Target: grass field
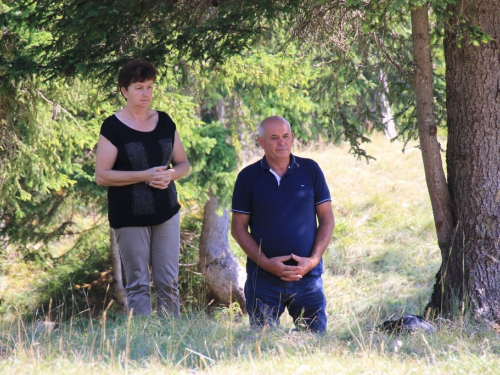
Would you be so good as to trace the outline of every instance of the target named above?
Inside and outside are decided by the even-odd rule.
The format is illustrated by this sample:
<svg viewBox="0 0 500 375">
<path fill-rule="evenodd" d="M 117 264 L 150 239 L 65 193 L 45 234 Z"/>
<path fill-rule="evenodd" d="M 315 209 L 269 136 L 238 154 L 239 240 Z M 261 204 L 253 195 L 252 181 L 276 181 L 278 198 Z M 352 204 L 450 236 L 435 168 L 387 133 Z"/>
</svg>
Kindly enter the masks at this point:
<svg viewBox="0 0 500 375">
<path fill-rule="evenodd" d="M 403 374 L 496 374 L 500 365 L 500 343 L 497 331 L 470 321 L 466 314 L 453 321 L 439 320 L 432 323 L 438 328 L 435 334 L 390 335 L 373 329 L 382 321 L 404 313 L 421 314 L 429 296 L 440 260 L 419 149 L 410 143 L 403 155 L 401 143 L 390 143 L 379 135 L 367 147 L 368 153 L 378 159 L 368 164 L 349 155 L 347 146 L 318 145 L 314 148 L 294 150 L 297 155 L 310 157 L 318 161 L 326 175 L 332 195 L 336 224 L 334 237 L 325 257 L 325 286 L 328 302 L 329 326 L 326 334 L 320 337 L 304 332 L 294 332 L 291 320 L 284 316 L 281 329 L 256 333 L 250 330 L 246 316 L 240 316 L 229 309 L 220 309 L 210 315 L 202 311 L 185 314 L 178 320 L 154 317 L 129 319 L 125 316 L 108 314 L 93 320 L 76 316 L 69 322 L 57 323 L 54 330 L 47 329 L 43 322 L 29 322 L 18 319 L 4 321 L 0 327 L 0 374 L 198 374 Z"/>
</svg>

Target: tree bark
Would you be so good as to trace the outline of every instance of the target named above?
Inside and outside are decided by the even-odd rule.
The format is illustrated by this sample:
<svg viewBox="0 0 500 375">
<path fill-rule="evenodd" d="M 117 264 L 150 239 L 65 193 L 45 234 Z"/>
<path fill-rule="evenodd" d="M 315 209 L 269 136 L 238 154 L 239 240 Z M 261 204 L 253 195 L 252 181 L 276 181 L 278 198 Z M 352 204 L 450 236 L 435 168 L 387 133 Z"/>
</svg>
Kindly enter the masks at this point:
<svg viewBox="0 0 500 375">
<path fill-rule="evenodd" d="M 110 227 L 110 239 L 111 259 L 113 268 L 114 286 L 117 302 L 121 305 L 126 309 L 127 305 L 127 301 L 126 294 L 124 286 L 121 258 L 119 251 L 119 247 L 116 241 L 114 230 Z"/>
<path fill-rule="evenodd" d="M 457 235 L 444 268 L 443 303 L 446 312 L 451 313 L 455 296 L 465 308 L 470 308 L 476 317 L 488 321 L 500 321 L 500 203 L 498 198 L 500 190 L 500 56 L 499 48 L 500 34 L 500 2 L 496 0 L 478 0 L 473 3 L 466 1 L 459 2 L 452 11 L 462 11 L 465 19 L 492 37 L 492 41 L 475 46 L 471 43 L 470 35 L 465 35 L 459 48 L 460 35 L 456 29 L 448 28 L 444 44 L 446 67 L 446 80 L 448 131 L 447 165 L 448 171 L 448 181 L 457 224 Z M 457 19 L 451 19 L 450 25 L 458 24 Z"/>
<path fill-rule="evenodd" d="M 229 246 L 228 236 L 229 226 L 229 214 L 228 209 L 222 209 L 222 215 L 219 216 L 217 212 L 218 207 L 218 199 L 212 195 L 204 207 L 204 213 L 202 231 L 200 238 L 200 247 L 199 256 L 200 268 L 205 280 L 211 291 L 217 298 L 221 302 L 228 305 L 231 302 L 238 302 L 243 312 L 246 312 L 246 303 L 243 290 L 245 279 L 245 272 L 236 259 Z"/>
<path fill-rule="evenodd" d="M 418 129 L 427 186 L 429 192 L 439 246 L 443 260 L 441 268 L 436 275 L 437 281 L 428 307 L 439 310 L 441 299 L 440 290 L 440 282 L 446 271 L 446 266 L 448 262 L 448 255 L 453 237 L 454 221 L 450 194 L 447 184 L 442 162 L 440 144 L 437 138 L 437 128 L 435 123 L 434 104 L 432 81 L 432 69 L 428 11 L 428 6 L 426 5 L 411 10 L 412 29 L 415 69 L 415 86 L 417 107 Z"/>
</svg>

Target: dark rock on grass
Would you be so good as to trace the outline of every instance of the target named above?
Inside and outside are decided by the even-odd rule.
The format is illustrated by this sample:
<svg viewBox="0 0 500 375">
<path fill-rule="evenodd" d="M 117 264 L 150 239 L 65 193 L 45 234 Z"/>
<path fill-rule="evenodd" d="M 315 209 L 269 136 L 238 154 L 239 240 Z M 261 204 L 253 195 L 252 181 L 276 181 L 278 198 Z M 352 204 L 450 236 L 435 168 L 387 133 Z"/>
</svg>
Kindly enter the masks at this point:
<svg viewBox="0 0 500 375">
<path fill-rule="evenodd" d="M 405 314 L 401 318 L 397 319 L 384 321 L 381 325 L 377 327 L 379 330 L 388 332 L 389 333 L 413 333 L 418 331 L 432 333 L 436 332 L 436 328 L 424 319 L 423 317 L 416 315 Z"/>
</svg>

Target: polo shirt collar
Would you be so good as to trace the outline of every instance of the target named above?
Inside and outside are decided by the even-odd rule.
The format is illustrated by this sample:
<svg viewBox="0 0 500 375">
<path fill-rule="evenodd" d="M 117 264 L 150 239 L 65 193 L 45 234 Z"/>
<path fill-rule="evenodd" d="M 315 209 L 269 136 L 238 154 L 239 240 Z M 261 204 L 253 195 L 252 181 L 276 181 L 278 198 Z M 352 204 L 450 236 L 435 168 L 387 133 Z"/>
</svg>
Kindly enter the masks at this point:
<svg viewBox="0 0 500 375">
<path fill-rule="evenodd" d="M 290 170 L 294 170 L 294 169 L 299 167 L 299 163 L 297 162 L 296 157 L 292 154 L 290 154 L 290 162 L 288 168 Z M 271 168 L 268 163 L 266 159 L 265 154 L 264 156 L 261 160 L 261 165 L 262 169 L 269 170 L 271 170 Z"/>
</svg>

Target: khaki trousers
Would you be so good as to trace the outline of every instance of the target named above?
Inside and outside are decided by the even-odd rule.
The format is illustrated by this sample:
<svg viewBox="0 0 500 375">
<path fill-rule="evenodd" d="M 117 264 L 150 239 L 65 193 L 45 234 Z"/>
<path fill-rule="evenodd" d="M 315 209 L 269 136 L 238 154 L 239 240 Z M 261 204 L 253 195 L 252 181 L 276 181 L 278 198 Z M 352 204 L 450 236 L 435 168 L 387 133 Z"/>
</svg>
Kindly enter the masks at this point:
<svg viewBox="0 0 500 375">
<path fill-rule="evenodd" d="M 147 316 L 151 315 L 150 280 L 150 269 L 152 274 L 153 282 L 157 297 L 157 314 L 179 316 L 180 304 L 178 288 L 178 278 L 180 243 L 180 212 L 162 224 L 146 227 L 126 227 L 114 229 L 122 260 L 127 280 L 126 290 L 128 309 L 133 309 L 133 314 Z"/>
</svg>

